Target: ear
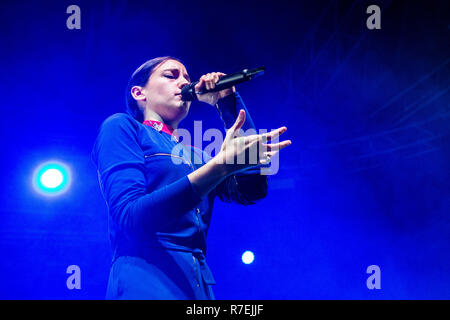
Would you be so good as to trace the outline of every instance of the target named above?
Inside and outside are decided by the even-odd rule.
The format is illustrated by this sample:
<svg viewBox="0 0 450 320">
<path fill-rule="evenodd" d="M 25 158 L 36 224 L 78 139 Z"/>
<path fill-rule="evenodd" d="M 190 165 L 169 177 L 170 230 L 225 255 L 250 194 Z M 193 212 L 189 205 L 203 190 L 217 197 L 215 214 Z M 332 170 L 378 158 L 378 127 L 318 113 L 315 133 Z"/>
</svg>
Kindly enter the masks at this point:
<svg viewBox="0 0 450 320">
<path fill-rule="evenodd" d="M 143 89 L 145 88 L 138 86 L 133 86 L 131 89 L 131 94 L 134 99 L 138 101 L 144 101 L 146 100 L 146 96 Z"/>
</svg>

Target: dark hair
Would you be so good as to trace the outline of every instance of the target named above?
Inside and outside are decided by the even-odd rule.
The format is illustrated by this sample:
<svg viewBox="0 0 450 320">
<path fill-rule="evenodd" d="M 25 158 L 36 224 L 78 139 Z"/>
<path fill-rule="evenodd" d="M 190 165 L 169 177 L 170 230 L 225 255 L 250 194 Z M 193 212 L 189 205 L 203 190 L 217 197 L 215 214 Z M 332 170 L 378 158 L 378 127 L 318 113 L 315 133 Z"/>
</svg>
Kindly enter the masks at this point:
<svg viewBox="0 0 450 320">
<path fill-rule="evenodd" d="M 162 57 L 157 57 L 147 61 L 137 68 L 130 78 L 126 89 L 126 93 L 125 97 L 126 101 L 126 112 L 138 121 L 142 123 L 144 120 L 144 113 L 142 109 L 138 106 L 137 101 L 133 97 L 131 93 L 132 86 L 145 86 L 154 70 L 159 64 L 168 60 L 174 60 L 178 61 L 182 63 L 180 59 L 169 56 L 164 56 Z"/>
</svg>

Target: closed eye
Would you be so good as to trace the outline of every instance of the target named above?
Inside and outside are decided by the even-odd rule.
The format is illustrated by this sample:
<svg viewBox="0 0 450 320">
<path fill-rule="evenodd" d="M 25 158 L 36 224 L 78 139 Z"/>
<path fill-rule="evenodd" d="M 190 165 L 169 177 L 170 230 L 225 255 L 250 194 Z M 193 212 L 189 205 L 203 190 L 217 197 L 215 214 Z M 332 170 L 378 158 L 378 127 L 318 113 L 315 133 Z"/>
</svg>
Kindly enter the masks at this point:
<svg viewBox="0 0 450 320">
<path fill-rule="evenodd" d="M 163 70 L 166 72 L 162 74 L 167 78 L 173 79 L 177 79 L 180 75 L 180 71 L 179 70 L 175 68 L 176 69 L 169 69 Z M 191 81 L 189 75 L 186 73 L 187 74 L 183 74 L 184 78 L 190 83 Z"/>
</svg>

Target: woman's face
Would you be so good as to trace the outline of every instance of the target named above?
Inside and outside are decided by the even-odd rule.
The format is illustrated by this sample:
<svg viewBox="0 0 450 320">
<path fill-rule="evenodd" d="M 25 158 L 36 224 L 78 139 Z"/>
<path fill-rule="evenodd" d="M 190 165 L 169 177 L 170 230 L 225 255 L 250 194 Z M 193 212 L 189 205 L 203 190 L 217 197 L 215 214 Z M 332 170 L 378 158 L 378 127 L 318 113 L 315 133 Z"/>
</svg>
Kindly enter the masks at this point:
<svg viewBox="0 0 450 320">
<path fill-rule="evenodd" d="M 181 99 L 181 88 L 190 83 L 190 79 L 185 67 L 183 64 L 175 60 L 166 60 L 154 69 L 146 85 L 143 90 L 146 96 L 146 108 L 148 108 L 159 114 L 164 120 L 171 121 L 176 120 L 180 121 L 186 116 L 189 110 L 190 102 L 186 102 Z"/>
</svg>

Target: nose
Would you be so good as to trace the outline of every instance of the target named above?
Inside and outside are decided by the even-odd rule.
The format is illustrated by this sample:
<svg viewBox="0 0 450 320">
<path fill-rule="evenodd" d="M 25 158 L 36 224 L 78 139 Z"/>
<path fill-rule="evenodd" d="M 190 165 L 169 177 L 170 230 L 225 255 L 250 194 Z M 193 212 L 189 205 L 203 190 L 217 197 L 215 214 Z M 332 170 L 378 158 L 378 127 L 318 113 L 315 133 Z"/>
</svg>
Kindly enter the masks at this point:
<svg viewBox="0 0 450 320">
<path fill-rule="evenodd" d="M 178 88 L 183 89 L 183 87 L 187 86 L 189 83 L 189 82 L 185 77 L 181 76 L 180 79 L 181 79 L 179 83 L 178 84 Z"/>
<path fill-rule="evenodd" d="M 178 84 L 178 88 L 182 89 L 190 83 L 186 81 L 182 81 Z"/>
<path fill-rule="evenodd" d="M 186 80 L 188 79 L 182 78 L 183 79 L 179 82 L 178 87 L 181 89 L 190 83 L 189 82 L 189 81 Z"/>
</svg>

